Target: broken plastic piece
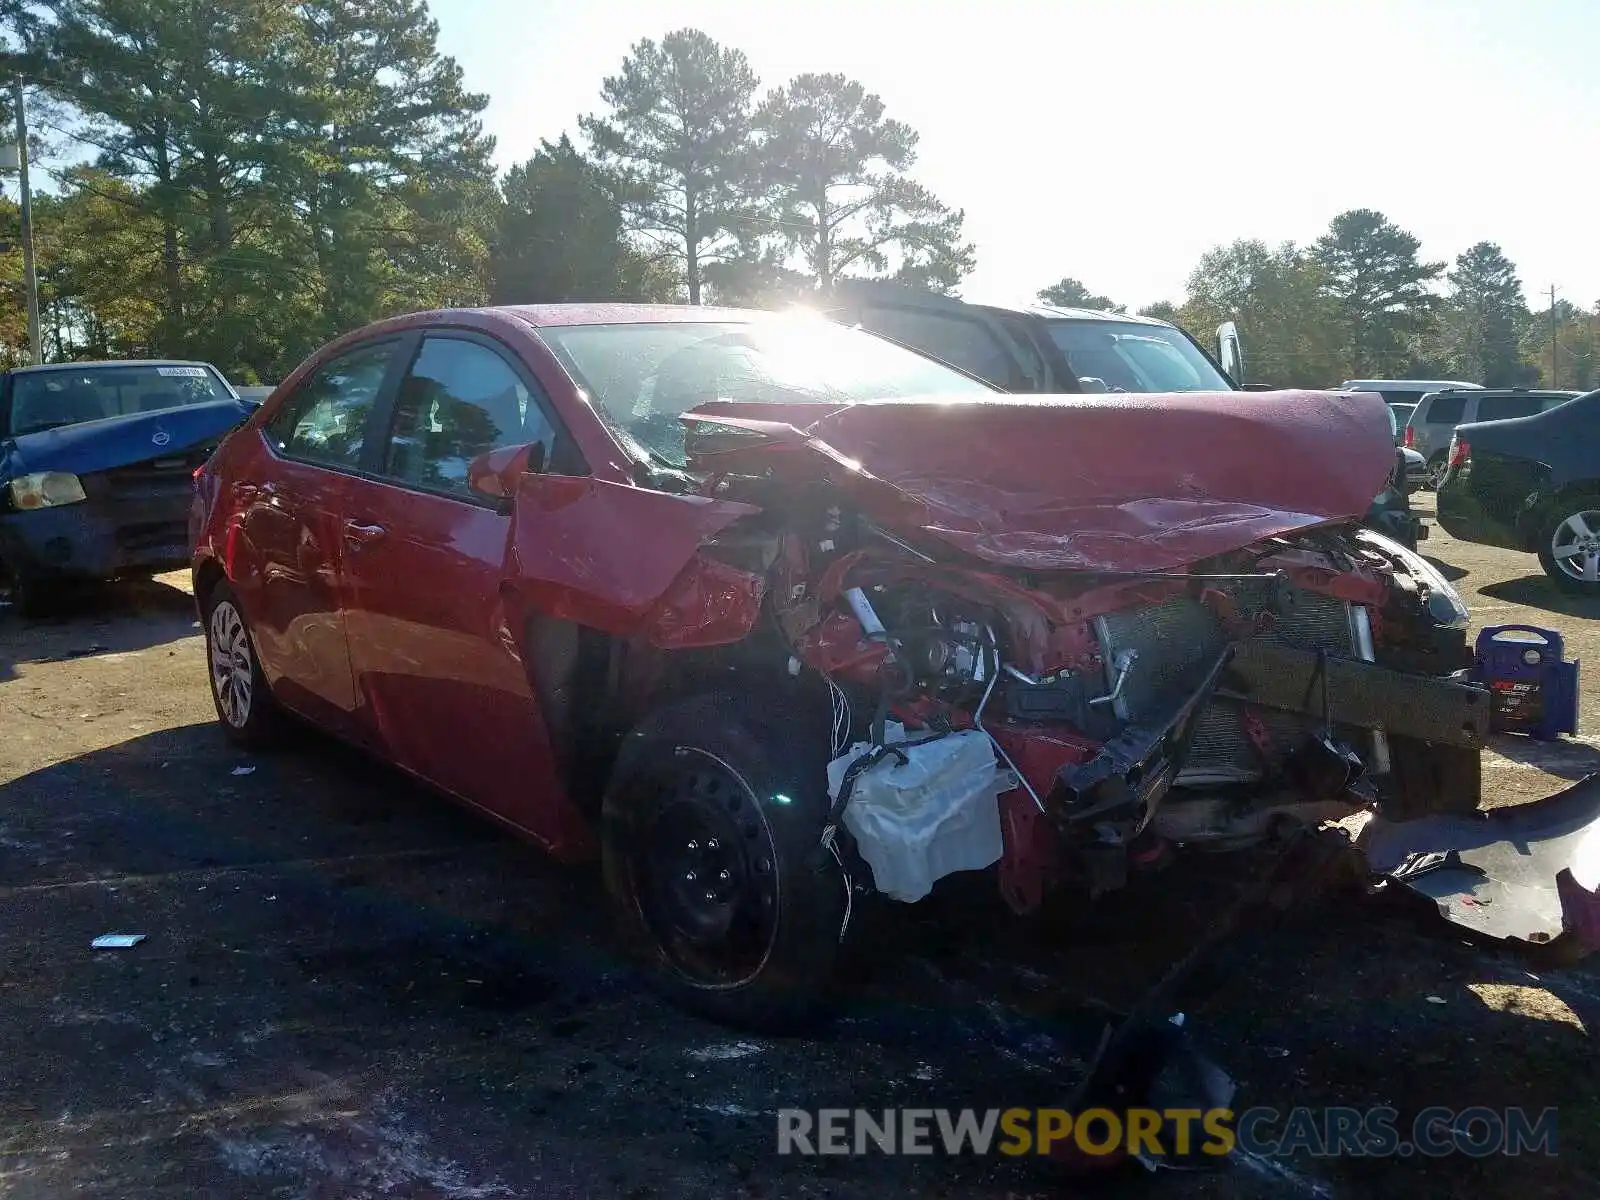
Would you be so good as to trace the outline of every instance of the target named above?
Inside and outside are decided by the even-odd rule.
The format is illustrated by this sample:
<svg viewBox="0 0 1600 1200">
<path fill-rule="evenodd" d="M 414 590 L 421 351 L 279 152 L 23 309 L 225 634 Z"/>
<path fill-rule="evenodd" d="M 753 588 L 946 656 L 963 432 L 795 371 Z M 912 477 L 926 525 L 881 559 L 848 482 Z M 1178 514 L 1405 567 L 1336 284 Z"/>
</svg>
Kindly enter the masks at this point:
<svg viewBox="0 0 1600 1200">
<path fill-rule="evenodd" d="M 144 940 L 147 935 L 141 934 L 110 933 L 96 936 L 91 943 L 92 948 L 101 949 L 125 949 L 134 947 Z"/>
<path fill-rule="evenodd" d="M 1374 818 L 1360 833 L 1356 842 L 1372 871 L 1433 901 L 1444 918 L 1482 936 L 1540 945 L 1563 939 L 1573 951 L 1590 952 L 1600 948 L 1600 775 L 1592 775 L 1562 791 L 1533 803 L 1495 808 L 1468 816 L 1432 815 L 1398 823 Z"/>
</svg>

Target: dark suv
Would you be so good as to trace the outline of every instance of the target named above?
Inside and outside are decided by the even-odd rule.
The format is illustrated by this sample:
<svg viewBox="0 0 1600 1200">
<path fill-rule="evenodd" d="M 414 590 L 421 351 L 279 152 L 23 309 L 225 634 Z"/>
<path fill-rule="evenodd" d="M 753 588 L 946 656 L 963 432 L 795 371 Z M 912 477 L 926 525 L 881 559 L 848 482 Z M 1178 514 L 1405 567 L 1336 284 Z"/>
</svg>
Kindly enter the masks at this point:
<svg viewBox="0 0 1600 1200">
<path fill-rule="evenodd" d="M 888 284 L 853 282 L 838 286 L 824 307 L 831 319 L 863 328 L 953 366 L 1009 392 L 1048 394 L 1094 392 L 1141 393 L 1260 390 L 1242 387 L 1193 337 L 1179 327 L 1158 319 L 1082 309 L 1041 306 L 1009 307 L 977 304 Z M 1365 524 L 1413 549 L 1426 530 L 1410 511 L 1403 455 L 1397 450 L 1396 471 L 1370 510 Z M 1240 375 L 1237 335 L 1230 322 L 1219 331 L 1221 357 Z"/>
</svg>

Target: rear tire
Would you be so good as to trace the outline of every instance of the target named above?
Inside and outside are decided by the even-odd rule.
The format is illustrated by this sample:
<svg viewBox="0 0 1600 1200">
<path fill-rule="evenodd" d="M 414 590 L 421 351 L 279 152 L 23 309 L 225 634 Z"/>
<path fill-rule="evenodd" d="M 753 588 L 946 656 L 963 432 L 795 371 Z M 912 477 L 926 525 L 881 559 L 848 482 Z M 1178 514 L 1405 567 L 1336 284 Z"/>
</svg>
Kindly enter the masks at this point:
<svg viewBox="0 0 1600 1200">
<path fill-rule="evenodd" d="M 1573 497 L 1553 506 L 1542 523 L 1538 535 L 1538 555 L 1542 568 L 1559 588 L 1575 595 L 1600 596 L 1600 495 L 1588 494 Z M 1585 573 L 1592 575 L 1592 579 L 1584 578 Z"/>
<path fill-rule="evenodd" d="M 204 598 L 204 624 L 211 691 L 218 718 L 226 737 L 239 746 L 256 749 L 269 745 L 279 730 L 280 714 L 265 679 L 237 595 L 225 581 L 218 582 Z"/>
<path fill-rule="evenodd" d="M 1428 490 L 1437 491 L 1447 469 L 1447 456 L 1445 451 L 1438 451 L 1428 459 L 1426 464 L 1427 474 L 1425 486 Z"/>
<path fill-rule="evenodd" d="M 792 1032 L 818 1017 L 834 973 L 848 912 L 850 881 L 836 857 L 819 847 L 829 808 L 825 772 L 829 746 L 826 726 L 812 732 L 793 709 L 743 694 L 699 696 L 656 712 L 626 738 L 604 798 L 600 825 L 604 871 L 622 937 L 656 989 L 685 1009 L 724 1023 L 770 1032 Z"/>
</svg>

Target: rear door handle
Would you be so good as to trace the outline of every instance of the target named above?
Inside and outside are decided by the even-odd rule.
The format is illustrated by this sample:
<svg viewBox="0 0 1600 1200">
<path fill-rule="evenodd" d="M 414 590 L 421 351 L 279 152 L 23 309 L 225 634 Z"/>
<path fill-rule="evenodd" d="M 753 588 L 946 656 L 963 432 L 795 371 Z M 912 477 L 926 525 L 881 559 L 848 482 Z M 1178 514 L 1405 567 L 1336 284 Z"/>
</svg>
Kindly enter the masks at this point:
<svg viewBox="0 0 1600 1200">
<path fill-rule="evenodd" d="M 385 527 L 377 524 L 363 524 L 352 521 L 345 524 L 345 540 L 354 548 L 360 548 L 379 541 L 386 536 L 387 531 Z"/>
</svg>

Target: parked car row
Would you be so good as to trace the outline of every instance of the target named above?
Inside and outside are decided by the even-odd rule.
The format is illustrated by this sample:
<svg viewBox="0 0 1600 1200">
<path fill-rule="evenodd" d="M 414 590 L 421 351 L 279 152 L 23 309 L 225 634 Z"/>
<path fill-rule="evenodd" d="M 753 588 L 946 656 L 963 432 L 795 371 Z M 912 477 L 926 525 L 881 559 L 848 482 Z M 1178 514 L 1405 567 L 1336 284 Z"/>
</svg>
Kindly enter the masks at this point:
<svg viewBox="0 0 1600 1200">
<path fill-rule="evenodd" d="M 1403 445 L 1419 453 L 1426 461 L 1430 485 L 1437 486 L 1446 469 L 1451 438 L 1458 426 L 1532 416 L 1563 404 L 1580 394 L 1574 391 L 1478 388 L 1443 389 L 1421 395 L 1404 426 Z"/>
</svg>

